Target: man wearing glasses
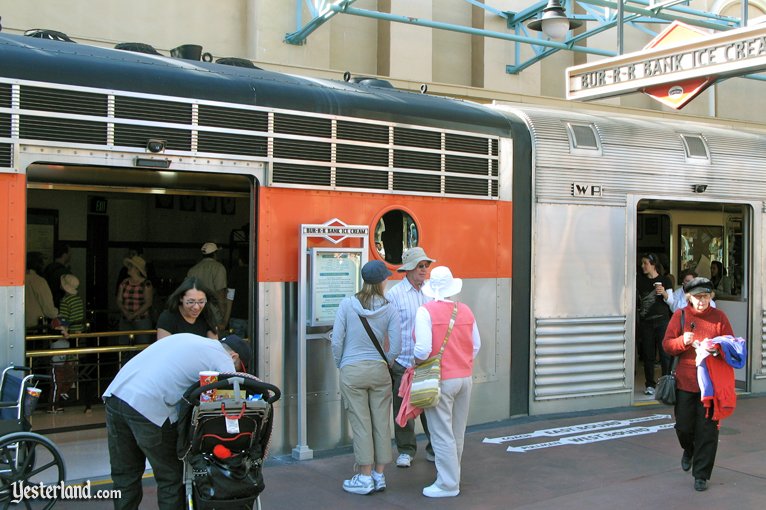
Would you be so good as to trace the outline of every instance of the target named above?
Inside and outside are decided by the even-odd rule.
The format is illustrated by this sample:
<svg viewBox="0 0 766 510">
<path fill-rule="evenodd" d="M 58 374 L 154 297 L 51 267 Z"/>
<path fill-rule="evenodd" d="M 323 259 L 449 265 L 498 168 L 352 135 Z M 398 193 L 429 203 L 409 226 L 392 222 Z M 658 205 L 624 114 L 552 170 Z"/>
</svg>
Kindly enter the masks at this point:
<svg viewBox="0 0 766 510">
<path fill-rule="evenodd" d="M 395 418 L 398 414 L 403 400 L 398 395 L 402 377 L 406 369 L 414 365 L 414 346 L 413 331 L 417 309 L 426 302 L 431 300 L 422 293 L 422 287 L 428 274 L 428 268 L 435 260 L 428 257 L 422 247 L 415 247 L 404 252 L 402 259 L 402 265 L 397 271 L 406 273 L 404 278 L 387 292 L 385 297 L 399 310 L 402 331 L 401 336 L 401 352 L 392 367 L 393 383 L 393 414 Z M 410 467 L 415 455 L 417 447 L 414 420 L 409 420 L 404 428 L 394 424 L 395 438 L 399 455 L 396 461 L 396 466 L 404 468 Z M 421 413 L 420 418 L 425 434 L 429 439 L 426 449 L 426 458 L 433 463 L 434 459 L 425 413 Z"/>
</svg>

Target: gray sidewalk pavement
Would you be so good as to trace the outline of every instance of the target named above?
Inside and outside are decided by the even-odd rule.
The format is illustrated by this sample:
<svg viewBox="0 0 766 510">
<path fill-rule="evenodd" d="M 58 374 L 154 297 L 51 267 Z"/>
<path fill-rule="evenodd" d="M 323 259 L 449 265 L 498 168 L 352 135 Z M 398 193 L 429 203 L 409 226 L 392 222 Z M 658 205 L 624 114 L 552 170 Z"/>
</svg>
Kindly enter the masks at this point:
<svg viewBox="0 0 766 510">
<path fill-rule="evenodd" d="M 632 510 L 662 509 L 685 510 L 729 509 L 754 510 L 766 507 L 766 395 L 741 395 L 734 415 L 722 422 L 717 460 L 707 492 L 694 492 L 692 475 L 680 469 L 681 452 L 673 428 L 672 408 L 658 404 L 562 415 L 522 418 L 468 428 L 463 458 L 461 493 L 456 498 L 430 499 L 421 495 L 422 488 L 432 483 L 435 476 L 435 467 L 420 454 L 410 468 L 389 467 L 386 472 L 388 488 L 385 492 L 362 496 L 345 493 L 341 487 L 342 481 L 353 474 L 354 459 L 350 449 L 328 452 L 315 452 L 317 458 L 300 462 L 287 458 L 270 458 L 265 469 L 266 489 L 260 498 L 264 509 L 297 509 L 330 510 L 364 508 L 389 509 L 483 509 L 556 510 L 607 509 Z M 58 502 L 56 509 L 112 508 L 108 502 Z M 152 479 L 147 479 L 142 509 L 156 510 L 156 492 Z M 502 438 L 486 443 L 485 438 Z"/>
</svg>

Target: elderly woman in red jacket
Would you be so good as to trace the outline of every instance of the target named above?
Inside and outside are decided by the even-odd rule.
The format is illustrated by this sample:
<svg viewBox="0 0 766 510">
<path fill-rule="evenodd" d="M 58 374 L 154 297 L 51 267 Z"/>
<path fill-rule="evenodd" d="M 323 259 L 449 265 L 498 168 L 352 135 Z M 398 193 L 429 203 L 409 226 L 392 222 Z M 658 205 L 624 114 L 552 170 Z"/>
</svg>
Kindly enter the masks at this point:
<svg viewBox="0 0 766 510">
<path fill-rule="evenodd" d="M 716 384 L 714 391 L 720 396 L 724 394 L 734 396 L 734 373 L 722 359 L 721 352 L 712 339 L 728 335 L 733 336 L 732 327 L 725 313 L 718 309 L 710 306 L 714 295 L 712 283 L 709 279 L 698 277 L 685 284 L 683 288 L 690 305 L 675 312 L 668 325 L 663 341 L 663 347 L 670 356 L 679 356 L 676 372 L 677 384 L 675 411 L 677 436 L 683 451 L 681 466 L 684 471 L 689 471 L 693 465 L 694 487 L 697 491 L 705 491 L 714 465 L 718 443 L 720 410 L 716 409 L 714 403 L 721 401 L 704 398 L 698 379 L 698 359 L 713 355 L 715 366 L 721 368 L 725 378 Z"/>
<path fill-rule="evenodd" d="M 423 285 L 422 293 L 434 299 L 418 308 L 415 319 L 415 342 L 414 353 L 416 364 L 438 354 L 448 334 L 441 361 L 440 399 L 436 406 L 425 410 L 429 426 L 430 440 L 434 450 L 437 475 L 434 483 L 423 489 L 423 495 L 429 497 L 456 497 L 460 491 L 461 461 L 471 393 L 473 361 L 480 348 L 480 337 L 474 316 L 468 305 L 447 299 L 459 293 L 462 287 L 462 279 L 454 278 L 448 267 L 440 266 L 431 271 L 430 280 Z"/>
</svg>

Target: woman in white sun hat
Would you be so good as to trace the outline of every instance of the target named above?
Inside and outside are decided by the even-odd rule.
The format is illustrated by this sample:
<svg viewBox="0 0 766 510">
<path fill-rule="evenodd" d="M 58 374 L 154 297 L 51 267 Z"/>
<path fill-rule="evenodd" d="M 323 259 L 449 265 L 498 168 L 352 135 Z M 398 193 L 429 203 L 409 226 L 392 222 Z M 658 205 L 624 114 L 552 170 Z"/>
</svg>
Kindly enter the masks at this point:
<svg viewBox="0 0 766 510">
<path fill-rule="evenodd" d="M 418 308 L 415 320 L 415 358 L 418 363 L 438 354 L 449 330 L 449 336 L 442 355 L 441 366 L 440 398 L 436 407 L 425 409 L 430 431 L 430 439 L 434 450 L 437 475 L 434 483 L 423 489 L 423 495 L 429 497 L 456 497 L 460 491 L 460 467 L 471 394 L 473 361 L 479 351 L 481 342 L 474 315 L 467 305 L 448 299 L 459 293 L 462 287 L 462 280 L 454 277 L 448 267 L 440 266 L 432 269 L 429 280 L 425 283 L 422 290 L 425 295 L 434 299 Z"/>
</svg>

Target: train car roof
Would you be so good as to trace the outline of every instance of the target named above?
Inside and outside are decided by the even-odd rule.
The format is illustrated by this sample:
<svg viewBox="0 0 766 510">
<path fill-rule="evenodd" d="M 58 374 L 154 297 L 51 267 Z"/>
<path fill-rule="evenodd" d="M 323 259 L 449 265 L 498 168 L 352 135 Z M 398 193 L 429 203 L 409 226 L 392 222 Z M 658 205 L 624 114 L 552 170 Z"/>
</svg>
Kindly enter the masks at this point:
<svg viewBox="0 0 766 510">
<path fill-rule="evenodd" d="M 475 132 L 503 136 L 509 135 L 510 120 L 502 114 L 477 103 L 377 86 L 296 76 L 257 69 L 173 58 L 121 50 L 0 33 L 0 59 L 3 77 L 88 87 L 181 97 L 361 118 Z"/>
</svg>

